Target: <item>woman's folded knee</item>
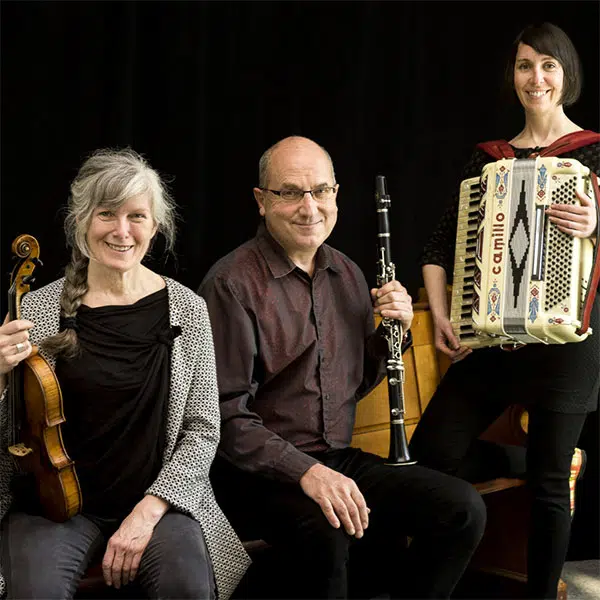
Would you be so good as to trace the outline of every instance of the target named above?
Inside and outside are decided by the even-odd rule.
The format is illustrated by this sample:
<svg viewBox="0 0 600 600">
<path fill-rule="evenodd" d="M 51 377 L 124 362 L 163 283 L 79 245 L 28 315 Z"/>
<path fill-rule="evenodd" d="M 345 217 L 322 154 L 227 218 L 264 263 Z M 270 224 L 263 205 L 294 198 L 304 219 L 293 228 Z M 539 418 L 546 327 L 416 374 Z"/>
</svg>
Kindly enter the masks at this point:
<svg viewBox="0 0 600 600">
<path fill-rule="evenodd" d="M 451 517 L 447 521 L 451 529 L 462 532 L 463 535 L 471 537 L 474 543 L 478 543 L 483 535 L 485 529 L 487 517 L 487 511 L 485 503 L 482 497 L 472 484 L 465 481 L 456 479 L 453 483 L 451 493 L 449 496 L 447 506 Z"/>
</svg>

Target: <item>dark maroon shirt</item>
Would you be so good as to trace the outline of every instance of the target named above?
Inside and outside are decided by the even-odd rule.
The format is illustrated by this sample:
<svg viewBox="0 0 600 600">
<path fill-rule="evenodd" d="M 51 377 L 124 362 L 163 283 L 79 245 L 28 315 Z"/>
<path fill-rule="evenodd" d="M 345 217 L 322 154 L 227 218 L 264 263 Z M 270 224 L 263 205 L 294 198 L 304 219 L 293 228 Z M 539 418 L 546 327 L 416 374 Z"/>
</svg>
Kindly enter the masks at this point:
<svg viewBox="0 0 600 600">
<path fill-rule="evenodd" d="M 374 330 L 374 319 L 369 287 L 359 267 L 342 253 L 325 244 L 319 248 L 312 278 L 289 259 L 284 250 L 270 235 L 263 222 L 259 227 L 257 236 L 218 261 L 205 277 L 198 291 L 207 303 L 212 325 L 216 356 L 222 423 L 220 455 L 242 469 L 281 480 L 298 481 L 305 471 L 318 461 L 305 453 L 350 446 L 357 402 L 384 377 L 387 345 L 384 337 Z"/>
</svg>

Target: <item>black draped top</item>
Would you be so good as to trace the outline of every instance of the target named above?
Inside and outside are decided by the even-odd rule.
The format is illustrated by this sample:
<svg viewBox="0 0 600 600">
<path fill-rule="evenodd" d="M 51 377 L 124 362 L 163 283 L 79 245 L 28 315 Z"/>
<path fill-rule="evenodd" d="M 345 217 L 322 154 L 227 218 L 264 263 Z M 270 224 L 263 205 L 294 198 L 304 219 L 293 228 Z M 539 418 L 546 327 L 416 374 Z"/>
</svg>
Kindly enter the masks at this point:
<svg viewBox="0 0 600 600">
<path fill-rule="evenodd" d="M 81 352 L 75 360 L 57 360 L 56 371 L 63 395 L 66 423 L 61 426 L 66 449 L 74 461 L 82 492 L 82 512 L 103 518 L 123 518 L 143 496 L 145 491 L 155 479 L 160 469 L 165 437 L 166 410 L 169 391 L 170 367 L 170 348 L 174 335 L 169 323 L 168 298 L 166 288 L 145 297 L 132 305 L 91 308 L 82 304 L 77 313 L 78 335 Z"/>
</svg>

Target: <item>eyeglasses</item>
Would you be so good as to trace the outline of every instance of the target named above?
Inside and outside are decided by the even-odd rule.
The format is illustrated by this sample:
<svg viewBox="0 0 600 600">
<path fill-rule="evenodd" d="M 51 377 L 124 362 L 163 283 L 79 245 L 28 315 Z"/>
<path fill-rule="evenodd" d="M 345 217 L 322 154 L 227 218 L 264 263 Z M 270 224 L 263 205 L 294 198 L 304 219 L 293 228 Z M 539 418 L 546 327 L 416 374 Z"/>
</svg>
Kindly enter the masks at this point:
<svg viewBox="0 0 600 600">
<path fill-rule="evenodd" d="M 337 186 L 320 186 L 320 187 L 310 190 L 287 189 L 275 190 L 264 188 L 259 188 L 265 192 L 269 192 L 280 197 L 284 202 L 295 203 L 303 199 L 304 195 L 308 193 L 318 202 L 325 202 L 331 199 L 335 194 Z"/>
</svg>

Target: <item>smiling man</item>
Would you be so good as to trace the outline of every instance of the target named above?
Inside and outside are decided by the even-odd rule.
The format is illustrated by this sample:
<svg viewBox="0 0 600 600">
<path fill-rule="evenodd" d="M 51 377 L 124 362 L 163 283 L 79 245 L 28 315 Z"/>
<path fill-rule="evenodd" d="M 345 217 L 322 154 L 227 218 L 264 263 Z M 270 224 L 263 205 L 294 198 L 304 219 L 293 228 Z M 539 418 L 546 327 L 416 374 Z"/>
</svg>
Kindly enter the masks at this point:
<svg viewBox="0 0 600 600">
<path fill-rule="evenodd" d="M 259 186 L 253 189 L 261 220 L 256 236 L 214 264 L 198 290 L 208 305 L 214 335 L 222 422 L 221 439 L 212 475 L 215 492 L 235 529 L 246 539 L 262 538 L 280 550 L 282 587 L 274 591 L 277 598 L 339 598 L 385 591 L 396 597 L 449 597 L 483 532 L 486 507 L 468 483 L 418 465 L 399 467 L 385 465 L 382 458 L 350 447 L 357 402 L 384 378 L 388 343 L 374 327 L 374 312 L 399 321 L 408 332 L 413 318 L 411 297 L 396 280 L 370 292 L 363 274 L 352 260 L 325 243 L 336 224 L 338 188 L 330 155 L 316 143 L 303 137 L 288 137 L 265 152 L 259 162 Z M 398 577 L 398 568 L 404 566 L 411 577 Z M 404 548 L 407 534 L 414 538 L 408 551 Z"/>
</svg>

